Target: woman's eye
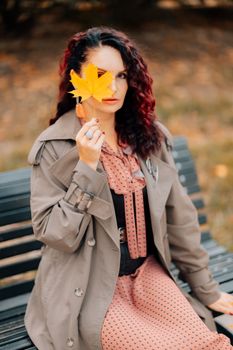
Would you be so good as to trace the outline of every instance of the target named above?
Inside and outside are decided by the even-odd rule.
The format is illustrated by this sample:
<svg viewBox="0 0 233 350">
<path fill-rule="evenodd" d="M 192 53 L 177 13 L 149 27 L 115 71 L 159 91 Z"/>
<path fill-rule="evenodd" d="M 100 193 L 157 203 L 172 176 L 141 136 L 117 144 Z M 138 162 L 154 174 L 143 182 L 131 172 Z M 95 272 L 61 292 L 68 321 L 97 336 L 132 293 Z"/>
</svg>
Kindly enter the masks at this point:
<svg viewBox="0 0 233 350">
<path fill-rule="evenodd" d="M 119 77 L 123 77 L 121 78 L 125 79 L 127 78 L 127 74 L 125 73 L 121 73 L 120 72 Z"/>
<path fill-rule="evenodd" d="M 125 73 L 119 73 L 118 75 L 120 78 L 127 79 L 127 74 Z M 98 72 L 98 77 L 100 77 L 105 73 L 100 72 Z"/>
</svg>

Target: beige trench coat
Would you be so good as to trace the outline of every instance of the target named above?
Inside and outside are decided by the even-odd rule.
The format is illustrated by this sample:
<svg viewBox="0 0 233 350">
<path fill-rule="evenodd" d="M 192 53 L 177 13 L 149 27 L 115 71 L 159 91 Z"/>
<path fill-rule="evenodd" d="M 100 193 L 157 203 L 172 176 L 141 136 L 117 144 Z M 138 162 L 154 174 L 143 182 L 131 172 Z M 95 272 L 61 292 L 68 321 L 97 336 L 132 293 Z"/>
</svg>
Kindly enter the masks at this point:
<svg viewBox="0 0 233 350">
<path fill-rule="evenodd" d="M 35 238 L 46 244 L 42 249 L 42 257 L 37 273 L 34 287 L 30 296 L 25 316 L 25 325 L 30 337 L 39 350 L 62 350 L 69 349 L 92 350 L 102 349 L 100 336 L 103 320 L 113 296 L 120 265 L 120 249 L 119 236 L 112 198 L 105 171 L 100 161 L 95 171 L 79 159 L 75 141 L 75 137 L 81 126 L 73 110 L 64 115 L 55 123 L 40 134 L 29 153 L 28 160 L 32 166 L 31 189 L 31 201 L 32 221 Z M 194 297 L 184 293 L 196 312 L 211 329 L 215 330 L 211 312 L 204 306 L 217 300 L 220 295 L 217 282 L 214 281 L 208 268 L 208 255 L 200 245 L 200 232 L 196 210 L 179 181 L 170 150 L 164 142 L 160 153 L 150 157 L 153 165 L 158 167 L 158 182 L 149 174 L 145 161 L 139 156 L 140 165 L 146 180 L 154 241 L 163 265 L 170 277 L 174 279 L 169 270 L 171 258 L 180 269 L 184 278 L 191 286 Z M 78 188 L 94 193 L 93 201 L 86 212 L 80 210 L 70 203 L 70 198 L 77 199 Z M 161 123 L 157 122 L 167 137 L 172 147 L 172 138 L 170 133 Z"/>
</svg>

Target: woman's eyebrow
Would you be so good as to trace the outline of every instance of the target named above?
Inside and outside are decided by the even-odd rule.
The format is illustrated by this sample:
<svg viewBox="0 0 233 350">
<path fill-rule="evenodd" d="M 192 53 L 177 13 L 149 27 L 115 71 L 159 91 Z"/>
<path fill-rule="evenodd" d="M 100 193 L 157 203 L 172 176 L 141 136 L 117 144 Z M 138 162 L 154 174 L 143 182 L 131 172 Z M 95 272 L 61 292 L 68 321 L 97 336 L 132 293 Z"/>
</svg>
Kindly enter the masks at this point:
<svg viewBox="0 0 233 350">
<path fill-rule="evenodd" d="M 107 71 L 101 68 L 98 68 L 98 71 L 105 72 Z M 122 73 L 127 71 L 127 69 L 125 69 L 121 71 L 118 73 Z"/>
</svg>

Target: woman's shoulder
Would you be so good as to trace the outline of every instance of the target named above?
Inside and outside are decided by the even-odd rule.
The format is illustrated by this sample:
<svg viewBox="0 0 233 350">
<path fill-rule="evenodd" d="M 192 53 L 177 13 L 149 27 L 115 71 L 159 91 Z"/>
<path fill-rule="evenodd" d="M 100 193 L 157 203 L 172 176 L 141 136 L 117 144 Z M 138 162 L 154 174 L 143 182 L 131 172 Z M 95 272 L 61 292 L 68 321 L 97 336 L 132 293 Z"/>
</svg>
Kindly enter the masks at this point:
<svg viewBox="0 0 233 350">
<path fill-rule="evenodd" d="M 42 157 L 51 159 L 51 161 L 55 161 L 61 157 L 67 151 L 75 144 L 67 140 L 52 139 L 46 140 L 39 139 L 43 136 L 41 135 L 40 134 L 34 142 L 30 150 L 29 151 L 27 159 L 29 164 L 32 165 L 39 165 L 42 158 Z"/>
<path fill-rule="evenodd" d="M 63 155 L 65 151 L 69 150 L 70 147 L 74 145 L 75 139 L 75 135 L 77 131 L 73 124 L 74 120 L 72 111 L 60 118 L 53 124 L 49 126 L 40 133 L 34 142 L 28 154 L 28 163 L 31 165 L 39 165 L 42 157 L 45 152 L 47 154 L 55 160 L 59 158 Z"/>
<path fill-rule="evenodd" d="M 161 131 L 163 133 L 164 137 L 164 139 L 166 146 L 167 149 L 172 149 L 174 146 L 174 142 L 173 137 L 170 131 L 167 126 L 164 125 L 160 120 L 156 120 L 155 123 Z"/>
<path fill-rule="evenodd" d="M 176 170 L 176 167 L 173 156 L 173 151 L 174 143 L 173 136 L 169 129 L 161 122 L 159 121 L 155 121 L 156 124 L 161 131 L 164 137 L 164 139 L 161 143 L 161 147 L 159 151 L 156 154 L 156 156 L 169 165 L 175 170 Z"/>
</svg>

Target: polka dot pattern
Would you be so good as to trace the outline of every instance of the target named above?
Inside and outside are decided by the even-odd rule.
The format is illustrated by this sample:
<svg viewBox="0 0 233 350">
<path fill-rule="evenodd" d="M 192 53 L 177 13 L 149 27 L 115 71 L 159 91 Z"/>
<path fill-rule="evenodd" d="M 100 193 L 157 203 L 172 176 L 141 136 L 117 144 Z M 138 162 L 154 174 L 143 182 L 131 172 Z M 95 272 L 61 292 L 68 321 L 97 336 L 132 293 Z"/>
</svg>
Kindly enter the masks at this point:
<svg viewBox="0 0 233 350">
<path fill-rule="evenodd" d="M 189 303 L 171 278 L 159 263 L 158 263 L 153 255 L 149 255 L 142 264 L 133 274 L 120 276 L 117 281 L 116 287 L 112 301 L 105 316 L 101 332 L 102 350 L 201 350 L 224 350 L 233 349 L 228 338 L 222 334 L 211 332 L 195 312 Z"/>
<path fill-rule="evenodd" d="M 144 175 L 141 170 L 137 157 L 137 155 L 132 153 L 131 147 L 125 144 L 121 143 L 116 153 L 105 140 L 104 141 L 102 147 L 100 159 L 107 174 L 110 187 L 115 193 L 124 195 L 124 205 L 126 221 L 126 229 L 129 252 L 132 259 L 135 259 L 139 257 L 146 257 L 147 253 L 146 230 L 143 195 L 143 189 L 146 185 Z M 134 201 L 133 192 L 135 195 L 135 200 L 136 216 L 134 213 Z"/>
</svg>

